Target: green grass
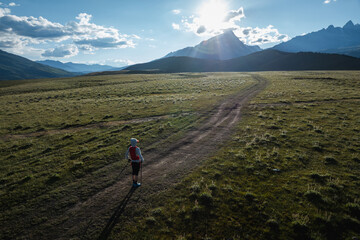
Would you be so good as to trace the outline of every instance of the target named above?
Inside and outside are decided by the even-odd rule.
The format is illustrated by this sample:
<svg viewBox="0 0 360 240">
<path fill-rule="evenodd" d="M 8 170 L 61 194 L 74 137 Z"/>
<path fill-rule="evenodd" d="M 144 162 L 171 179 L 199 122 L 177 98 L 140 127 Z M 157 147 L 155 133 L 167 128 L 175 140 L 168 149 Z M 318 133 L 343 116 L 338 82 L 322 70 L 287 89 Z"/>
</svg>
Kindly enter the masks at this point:
<svg viewBox="0 0 360 240">
<path fill-rule="evenodd" d="M 217 74 L 169 74 L 147 75 L 122 75 L 40 80 L 9 81 L 0 83 L 0 139 L 0 182 L 0 219 L 2 223 L 0 238 L 13 238 L 21 228 L 31 232 L 31 228 L 48 220 L 46 216 L 64 211 L 71 206 L 86 199 L 102 189 L 115 183 L 120 177 L 113 173 L 120 172 L 127 163 L 123 158 L 131 136 L 141 140 L 140 146 L 156 147 L 155 143 L 162 139 L 179 137 L 189 128 L 196 124 L 223 99 L 254 83 L 249 74 L 228 73 L 224 74 Z"/>
<path fill-rule="evenodd" d="M 257 96 L 244 111 L 243 118 L 227 146 L 186 177 L 171 190 L 151 197 L 144 209 L 137 210 L 135 220 L 115 227 L 110 238 L 113 239 L 147 239 L 351 239 L 360 235 L 360 219 L 359 212 L 360 194 L 359 190 L 360 182 L 360 83 L 359 72 L 270 72 L 258 74 L 268 79 L 270 83 L 266 90 Z"/>
</svg>

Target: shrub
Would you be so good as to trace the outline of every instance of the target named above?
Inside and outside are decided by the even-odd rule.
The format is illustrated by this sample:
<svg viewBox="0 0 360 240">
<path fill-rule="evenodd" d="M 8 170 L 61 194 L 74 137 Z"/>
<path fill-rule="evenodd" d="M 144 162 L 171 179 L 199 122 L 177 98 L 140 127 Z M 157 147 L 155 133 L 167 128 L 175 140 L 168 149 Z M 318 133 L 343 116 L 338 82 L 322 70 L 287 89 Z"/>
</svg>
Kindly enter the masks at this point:
<svg viewBox="0 0 360 240">
<path fill-rule="evenodd" d="M 253 201 L 255 199 L 255 195 L 253 193 L 249 192 L 248 191 L 245 195 L 245 199 L 247 199 L 249 201 Z"/>
<path fill-rule="evenodd" d="M 354 216 L 355 217 L 360 218 L 360 205 L 357 203 L 348 203 L 347 202 L 346 207 L 349 211 L 350 215 Z"/>
<path fill-rule="evenodd" d="M 311 190 L 307 191 L 304 195 L 307 199 L 307 200 L 313 203 L 314 204 L 320 204 L 324 203 L 323 197 L 322 197 L 321 193 L 315 190 Z"/>
<path fill-rule="evenodd" d="M 156 223 L 156 219 L 153 217 L 147 217 L 145 221 L 146 221 L 146 224 L 151 225 L 155 225 Z"/>
<path fill-rule="evenodd" d="M 162 214 L 162 208 L 156 208 L 151 211 L 151 215 L 156 216 L 161 216 Z"/>
<path fill-rule="evenodd" d="M 47 181 L 48 184 L 51 184 L 59 180 L 60 180 L 60 175 L 58 174 L 54 174 L 52 175 L 51 175 Z"/>
<path fill-rule="evenodd" d="M 310 176 L 311 178 L 318 182 L 323 183 L 324 183 L 326 179 L 330 177 L 329 175 L 321 175 L 317 173 L 312 173 Z"/>
<path fill-rule="evenodd" d="M 204 192 L 200 195 L 199 200 L 200 204 L 207 206 L 211 206 L 213 202 L 213 195 L 212 197 L 211 193 L 207 192 Z"/>
<path fill-rule="evenodd" d="M 266 224 L 273 230 L 278 230 L 279 228 L 279 223 L 274 219 L 271 219 L 267 220 Z"/>
<path fill-rule="evenodd" d="M 190 188 L 193 193 L 199 193 L 200 191 L 200 185 L 198 183 L 194 183 L 196 184 L 193 184 Z"/>
<path fill-rule="evenodd" d="M 330 165 L 336 165 L 338 163 L 336 159 L 334 157 L 330 156 L 326 156 L 325 159 L 325 164 Z"/>
</svg>

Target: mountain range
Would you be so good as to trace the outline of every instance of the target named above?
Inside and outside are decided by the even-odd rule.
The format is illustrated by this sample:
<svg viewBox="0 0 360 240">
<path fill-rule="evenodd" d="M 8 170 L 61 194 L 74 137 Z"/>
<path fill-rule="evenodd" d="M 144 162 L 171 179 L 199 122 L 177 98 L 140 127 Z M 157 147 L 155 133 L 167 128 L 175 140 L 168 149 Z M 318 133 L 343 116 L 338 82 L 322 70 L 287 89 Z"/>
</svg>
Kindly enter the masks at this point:
<svg viewBox="0 0 360 240">
<path fill-rule="evenodd" d="M 230 30 L 224 31 L 224 33 L 214 37 L 202 42 L 194 47 L 188 47 L 168 54 L 163 58 L 171 57 L 175 57 L 184 56 L 203 59 L 224 60 L 232 59 L 250 54 L 254 52 L 261 51 L 261 48 L 258 46 L 249 46 L 240 41 L 238 37 Z"/>
<path fill-rule="evenodd" d="M 360 70 L 360 25 L 349 21 L 342 27 L 335 27 L 331 25 L 325 29 L 295 37 L 288 41 L 279 44 L 270 49 L 262 50 L 257 46 L 249 46 L 241 42 L 231 30 L 202 42 L 193 47 L 188 47 L 168 54 L 163 58 L 142 64 L 137 64 L 127 67 L 121 72 L 122 68 L 114 68 L 110 66 L 97 64 L 91 65 L 71 63 L 65 63 L 49 60 L 37 62 L 9 53 L 0 50 L 0 80 L 61 77 L 69 77 L 82 74 L 91 73 L 90 75 L 124 73 L 137 73 L 146 72 L 150 73 L 163 72 L 176 72 L 251 71 L 326 70 Z"/>
<path fill-rule="evenodd" d="M 0 50 L 0 80 L 15 80 L 22 79 L 45 78 L 68 77 L 74 76 L 74 74 L 60 69 L 44 65 L 16 55 L 8 53 L 4 51 Z"/>
<path fill-rule="evenodd" d="M 122 69 L 124 68 L 117 68 L 110 66 L 106 65 L 94 64 L 86 64 L 74 63 L 70 62 L 64 63 L 59 61 L 49 60 L 46 60 L 42 61 L 37 61 L 37 63 L 39 63 L 56 68 L 62 69 L 66 71 L 81 74 L 85 74 L 93 72 L 110 71 L 117 71 Z"/>
<path fill-rule="evenodd" d="M 235 72 L 242 71 L 289 71 L 312 70 L 360 70 L 360 59 L 358 58 L 342 55 L 335 54 L 317 53 L 306 52 L 294 53 L 289 53 L 271 49 L 268 49 L 237 58 L 226 60 L 203 59 L 187 57 L 170 57 L 157 60 L 147 63 L 133 65 L 125 69 L 132 71 L 155 71 L 164 73 L 187 72 L 214 72 L 231 71 Z"/>
<path fill-rule="evenodd" d="M 309 33 L 305 35 L 296 37 L 286 42 L 281 43 L 273 47 L 273 49 L 288 52 L 313 52 L 332 53 L 343 54 L 360 58 L 360 24 L 355 25 L 352 21 L 348 21 L 343 27 L 335 27 L 331 25 L 325 29 L 325 28 L 315 32 Z"/>
</svg>

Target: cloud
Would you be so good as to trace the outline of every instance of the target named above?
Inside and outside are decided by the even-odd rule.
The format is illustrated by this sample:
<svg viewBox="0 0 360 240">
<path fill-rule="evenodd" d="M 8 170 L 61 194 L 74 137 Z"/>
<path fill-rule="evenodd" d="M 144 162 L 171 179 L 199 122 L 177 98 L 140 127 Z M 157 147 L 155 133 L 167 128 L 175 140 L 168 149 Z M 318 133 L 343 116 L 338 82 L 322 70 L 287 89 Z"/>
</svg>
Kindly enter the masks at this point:
<svg viewBox="0 0 360 240">
<path fill-rule="evenodd" d="M 134 45 L 132 41 L 129 41 L 125 39 L 109 37 L 105 37 L 101 38 L 84 39 L 76 41 L 73 42 L 79 45 L 83 45 L 90 46 L 96 48 L 120 48 L 133 47 Z"/>
<path fill-rule="evenodd" d="M 11 12 L 9 8 L 0 8 L 0 17 L 2 17 L 6 15 L 10 14 L 10 12 Z"/>
<path fill-rule="evenodd" d="M 176 30 L 180 30 L 180 25 L 175 23 L 172 23 L 172 28 Z"/>
<path fill-rule="evenodd" d="M 236 21 L 240 21 L 242 17 L 243 19 L 245 16 L 244 12 L 243 7 L 241 7 L 237 10 L 232 10 L 228 12 L 224 20 L 226 22 L 232 21 L 232 22 Z"/>
<path fill-rule="evenodd" d="M 231 10 L 226 13 L 224 17 L 215 21 L 208 21 L 208 18 L 204 19 L 199 15 L 195 15 L 188 17 L 183 17 L 181 22 L 185 30 L 189 32 L 193 32 L 198 35 L 204 35 L 213 36 L 221 33 L 228 29 L 234 29 L 238 28 L 237 22 L 241 21 L 241 19 L 245 17 L 244 10 L 242 6 L 236 10 Z"/>
<path fill-rule="evenodd" d="M 220 34 L 229 29 L 233 31 L 237 37 L 246 44 L 251 45 L 259 45 L 269 43 L 275 43 L 289 40 L 288 35 L 280 33 L 274 26 L 270 25 L 264 28 L 254 27 L 242 27 L 238 24 L 245 15 L 243 7 L 241 7 L 236 10 L 232 10 L 228 11 L 226 15 L 221 24 L 212 25 L 208 25 L 200 20 L 200 16 L 193 15 L 188 17 L 184 16 L 178 28 L 188 32 L 192 32 L 197 35 L 206 36 L 214 36 Z"/>
<path fill-rule="evenodd" d="M 176 9 L 172 10 L 172 13 L 176 15 L 177 15 L 181 13 L 181 10 L 179 9 Z"/>
<path fill-rule="evenodd" d="M 58 39 L 67 37 L 72 34 L 69 30 L 62 25 L 58 23 L 53 23 L 41 17 L 37 18 L 31 17 L 20 17 L 13 15 L 6 15 L 1 17 L 0 18 L 0 32 L 12 33 L 19 36 L 23 36 L 38 39 Z"/>
<path fill-rule="evenodd" d="M 332 2 L 336 2 L 338 0 L 326 0 L 322 3 L 327 4 L 328 4 Z"/>
<path fill-rule="evenodd" d="M 20 5 L 13 2 L 11 2 L 11 4 L 10 2 L 8 6 L 12 7 L 19 6 L 20 6 Z"/>
<path fill-rule="evenodd" d="M 40 54 L 44 57 L 64 58 L 62 57 L 68 58 L 77 55 L 79 51 L 77 47 L 74 45 L 62 45 L 62 46 L 52 49 L 47 50 L 42 54 Z"/>
<path fill-rule="evenodd" d="M 142 39 L 138 36 L 133 34 L 133 35 L 120 34 L 116 28 L 102 26 L 91 22 L 92 15 L 85 13 L 80 13 L 75 19 L 78 21 L 73 21 L 63 24 L 52 22 L 42 17 L 32 17 L 11 15 L 9 8 L 0 8 L 0 47 L 13 48 L 26 47 L 30 44 L 56 43 L 60 45 L 43 53 L 43 56 L 73 56 L 80 50 L 90 53 L 98 49 L 120 48 L 135 47 L 134 40 Z M 64 40 L 73 44 L 76 48 L 64 47 Z"/>
<path fill-rule="evenodd" d="M 283 41 L 287 41 L 291 39 L 287 36 L 289 35 L 279 33 L 278 29 L 271 25 L 269 25 L 265 28 L 260 28 L 258 27 L 254 28 L 250 27 L 242 28 L 240 27 L 233 31 L 239 38 L 242 41 L 246 44 L 251 45 L 255 45 L 269 43 L 275 43 Z"/>
<path fill-rule="evenodd" d="M 204 25 L 200 25 L 202 26 L 199 26 L 196 32 L 198 33 L 196 34 L 201 34 L 205 32 L 206 32 L 206 27 Z"/>
</svg>

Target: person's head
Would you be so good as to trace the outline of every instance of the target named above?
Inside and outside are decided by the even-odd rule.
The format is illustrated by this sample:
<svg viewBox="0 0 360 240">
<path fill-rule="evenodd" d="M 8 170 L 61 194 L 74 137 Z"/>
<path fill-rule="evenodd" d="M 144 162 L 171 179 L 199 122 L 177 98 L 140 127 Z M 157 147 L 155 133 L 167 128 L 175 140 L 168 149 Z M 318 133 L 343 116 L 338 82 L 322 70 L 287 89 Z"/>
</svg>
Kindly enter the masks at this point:
<svg viewBox="0 0 360 240">
<path fill-rule="evenodd" d="M 139 141 L 140 140 L 138 140 L 135 138 L 131 138 L 130 140 L 131 146 L 135 147 Z"/>
</svg>

